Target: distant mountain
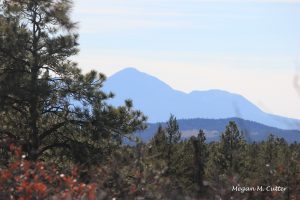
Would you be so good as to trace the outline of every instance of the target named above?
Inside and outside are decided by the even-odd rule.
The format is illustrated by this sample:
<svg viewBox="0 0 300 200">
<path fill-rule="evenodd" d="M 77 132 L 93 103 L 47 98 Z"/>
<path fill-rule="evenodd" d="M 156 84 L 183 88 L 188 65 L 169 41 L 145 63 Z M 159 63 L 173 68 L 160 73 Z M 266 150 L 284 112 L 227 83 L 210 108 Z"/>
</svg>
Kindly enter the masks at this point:
<svg viewBox="0 0 300 200">
<path fill-rule="evenodd" d="M 221 134 L 225 129 L 226 125 L 228 125 L 229 121 L 235 121 L 239 128 L 243 133 L 246 140 L 251 142 L 256 141 L 261 141 L 267 139 L 270 134 L 280 137 L 284 138 L 287 142 L 291 143 L 295 141 L 300 142 L 300 131 L 294 130 L 284 130 L 268 126 L 251 121 L 238 118 L 214 119 L 202 119 L 199 118 L 195 119 L 190 119 L 178 120 L 179 126 L 183 134 L 182 135 L 183 138 L 188 138 L 194 135 L 197 135 L 200 129 L 204 130 L 206 137 L 208 142 L 215 141 L 219 140 Z M 141 132 L 136 133 L 143 141 L 148 142 L 154 135 L 160 123 L 149 123 L 147 129 Z M 164 128 L 167 123 L 161 123 Z"/>
<path fill-rule="evenodd" d="M 211 119 L 215 119 L 236 117 L 283 129 L 299 129 L 300 125 L 300 121 L 298 120 L 265 113 L 252 103 L 242 96 L 240 95 L 220 90 L 196 91 L 187 94 L 173 89 L 165 83 L 158 79 L 152 76 L 132 68 L 128 68 L 120 71 L 108 78 L 104 86 L 104 91 L 111 91 L 117 95 L 109 102 L 113 105 L 122 105 L 125 99 L 132 99 L 135 108 L 139 109 L 149 117 L 149 122 L 157 122 L 166 121 L 172 112 L 178 119 L 202 118 Z"/>
</svg>

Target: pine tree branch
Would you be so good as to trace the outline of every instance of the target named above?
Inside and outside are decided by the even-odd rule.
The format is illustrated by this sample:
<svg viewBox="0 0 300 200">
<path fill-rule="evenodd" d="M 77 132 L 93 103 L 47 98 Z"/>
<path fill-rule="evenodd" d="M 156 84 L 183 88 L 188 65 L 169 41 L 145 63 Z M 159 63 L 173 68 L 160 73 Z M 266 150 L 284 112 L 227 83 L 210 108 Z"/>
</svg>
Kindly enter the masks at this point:
<svg viewBox="0 0 300 200">
<path fill-rule="evenodd" d="M 51 133 L 55 132 L 62 127 L 67 124 L 67 121 L 66 121 L 56 124 L 49 129 L 45 131 L 40 135 L 39 139 L 42 140 L 46 137 L 50 135 Z"/>
<path fill-rule="evenodd" d="M 12 133 L 9 131 L 4 129 L 0 129 L 0 133 L 1 135 L 6 134 L 6 135 L 15 139 L 17 139 L 17 136 L 16 136 Z"/>
<path fill-rule="evenodd" d="M 22 63 L 27 66 L 30 66 L 30 63 L 29 62 L 19 58 L 15 57 L 8 49 L 2 48 L 0 46 L 0 52 L 9 57 L 15 61 L 21 62 Z"/>
<path fill-rule="evenodd" d="M 67 141 L 64 142 L 56 143 L 43 147 L 38 153 L 38 157 L 42 155 L 45 151 L 55 148 L 64 148 L 71 149 L 71 147 L 68 143 L 67 145 Z"/>
</svg>

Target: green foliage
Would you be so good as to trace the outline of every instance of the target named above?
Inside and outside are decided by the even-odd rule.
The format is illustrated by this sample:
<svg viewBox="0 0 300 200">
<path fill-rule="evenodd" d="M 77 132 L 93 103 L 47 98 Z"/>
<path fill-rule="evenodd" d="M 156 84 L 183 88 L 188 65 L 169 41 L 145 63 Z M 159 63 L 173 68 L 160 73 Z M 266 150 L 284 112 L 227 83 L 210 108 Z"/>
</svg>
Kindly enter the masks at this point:
<svg viewBox="0 0 300 200">
<path fill-rule="evenodd" d="M 193 136 L 191 138 L 193 146 L 194 154 L 193 152 L 194 158 L 194 165 L 193 182 L 197 184 L 198 190 L 202 190 L 203 188 L 204 170 L 206 166 L 208 152 L 207 151 L 207 146 L 205 142 L 206 140 L 203 130 L 199 130 L 199 132 L 197 138 Z"/>
<path fill-rule="evenodd" d="M 198 135 L 185 140 L 181 140 L 181 132 L 175 116 L 171 115 L 165 127 L 160 126 L 149 144 L 139 143 L 133 146 L 122 145 L 123 137 L 130 138 L 134 132 L 145 128 L 146 117 L 139 111 L 134 110 L 132 102 L 127 100 L 123 106 L 115 107 L 107 104 L 107 100 L 113 97 L 113 93 L 104 93 L 101 89 L 105 81 L 105 76 L 95 71 L 84 74 L 69 58 L 78 52 L 78 36 L 75 23 L 69 17 L 73 2 L 66 0 L 2 0 L 0 4 L 0 150 L 0 199 L 29 199 L 54 198 L 95 199 L 96 190 L 101 191 L 97 199 L 238 199 L 294 199 L 300 195 L 300 144 L 287 144 L 284 140 L 270 135 L 267 141 L 256 143 L 247 143 L 235 123 L 230 122 L 221 136 L 220 141 L 207 144 L 204 131 L 200 130 Z M 289 188 L 284 192 L 232 192 L 232 186 L 281 186 Z M 56 169 L 66 171 L 66 176 L 57 176 Z M 72 168 L 76 164 L 79 174 L 72 174 Z"/>
<path fill-rule="evenodd" d="M 239 172 L 238 170 L 240 169 L 243 164 L 242 160 L 243 154 L 245 151 L 245 141 L 237 126 L 232 120 L 227 126 L 224 133 L 221 134 L 220 149 L 219 149 L 221 156 L 220 160 L 221 170 L 225 173 L 232 173 Z"/>
<path fill-rule="evenodd" d="M 166 158 L 167 142 L 166 132 L 162 127 L 160 124 L 153 138 L 150 142 L 149 144 L 150 146 L 150 153 L 156 157 L 161 158 L 161 159 Z"/>
<path fill-rule="evenodd" d="M 132 110 L 132 101 L 127 101 L 123 107 L 113 107 L 106 104 L 106 100 L 113 97 L 113 93 L 107 94 L 101 91 L 105 78 L 103 74 L 92 71 L 86 74 L 82 74 L 80 69 L 76 67 L 76 63 L 72 62 L 69 57 L 78 54 L 78 35 L 76 31 L 76 25 L 69 17 L 72 5 L 72 1 L 36 0 L 5 0 L 1 6 L 0 25 L 0 115 L 1 119 L 0 126 L 1 135 L 7 135 L 19 141 L 30 159 L 35 160 L 39 158 L 47 159 L 60 157 L 70 159 L 82 163 L 89 163 L 102 160 L 116 147 L 122 142 L 122 137 L 144 128 L 144 123 L 146 119 L 140 111 Z"/>
<path fill-rule="evenodd" d="M 179 142 L 181 138 L 181 132 L 179 130 L 179 126 L 176 117 L 173 115 L 171 115 L 167 123 L 166 132 L 167 140 L 167 144 L 170 145 L 175 144 Z"/>
<path fill-rule="evenodd" d="M 176 117 L 173 115 L 171 115 L 167 123 L 166 132 L 166 144 L 167 150 L 166 148 L 167 153 L 166 157 L 167 161 L 168 173 L 174 170 L 173 165 L 174 158 L 173 160 L 174 149 L 173 151 L 175 145 L 180 141 L 181 136 L 181 132 L 179 130 L 179 126 Z"/>
<path fill-rule="evenodd" d="M 242 134 L 234 122 L 230 122 L 222 134 L 219 142 L 205 143 L 205 134 L 201 129 L 197 137 L 193 136 L 189 140 L 180 141 L 173 145 L 171 161 L 171 167 L 168 167 L 168 155 L 155 160 L 166 164 L 168 170 L 164 173 L 164 177 L 170 178 L 171 184 L 166 192 L 170 193 L 174 192 L 179 195 L 184 196 L 188 196 L 197 199 L 263 199 L 267 198 L 272 199 L 290 199 L 300 194 L 299 181 L 300 181 L 299 158 L 299 144 L 288 144 L 282 139 L 270 135 L 268 140 L 257 143 L 246 143 Z M 280 186 L 288 188 L 285 192 L 243 192 L 245 193 L 231 191 L 233 186 L 242 186 L 255 187 L 260 186 L 264 187 L 271 186 Z M 161 134 L 162 127 L 156 134 L 150 144 L 153 144 Z M 160 154 L 164 155 L 165 151 Z M 156 153 L 160 150 L 156 149 Z"/>
</svg>

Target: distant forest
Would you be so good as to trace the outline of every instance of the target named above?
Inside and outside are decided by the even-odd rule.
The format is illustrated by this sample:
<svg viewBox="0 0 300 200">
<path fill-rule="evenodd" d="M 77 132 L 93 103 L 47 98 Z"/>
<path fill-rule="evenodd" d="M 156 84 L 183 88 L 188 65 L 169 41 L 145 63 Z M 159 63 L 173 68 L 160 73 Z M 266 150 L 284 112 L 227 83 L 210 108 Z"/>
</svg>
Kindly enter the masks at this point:
<svg viewBox="0 0 300 200">
<path fill-rule="evenodd" d="M 196 136 L 200 128 L 205 132 L 206 136 L 206 142 L 220 141 L 220 136 L 230 121 L 234 121 L 237 125 L 241 133 L 244 137 L 247 142 L 260 142 L 267 139 L 271 134 L 276 137 L 283 138 L 289 143 L 300 142 L 300 131 L 296 130 L 285 130 L 268 126 L 252 121 L 246 120 L 239 118 L 212 119 L 211 119 L 196 118 L 194 119 L 179 119 L 178 123 L 182 132 L 182 139 L 187 139 L 192 136 Z M 166 122 L 162 123 L 148 123 L 146 129 L 138 132 L 135 134 L 138 136 L 145 142 L 149 142 L 154 135 L 159 125 L 166 127 L 167 123 Z"/>
<path fill-rule="evenodd" d="M 115 107 L 108 104 L 107 100 L 115 96 L 111 93 L 105 93 L 102 89 L 106 78 L 104 74 L 94 71 L 84 74 L 70 58 L 79 52 L 78 41 L 77 24 L 70 19 L 70 12 L 72 8 L 72 0 L 2 0 L 0 4 L 0 199 L 21 200 L 30 200 L 47 199 L 51 200 L 70 199 L 102 200 L 107 199 L 256 199 L 300 199 L 300 143 L 290 143 L 271 134 L 266 140 L 259 142 L 251 142 L 247 140 L 235 121 L 230 121 L 220 135 L 219 141 L 208 142 L 202 129 L 197 130 L 197 135 L 183 139 L 177 119 L 172 114 L 164 126 L 160 125 L 153 131 L 153 136 L 146 144 L 134 134 L 147 128 L 147 118 L 142 111 L 135 110 L 132 101 L 126 100 L 123 106 Z"/>
</svg>

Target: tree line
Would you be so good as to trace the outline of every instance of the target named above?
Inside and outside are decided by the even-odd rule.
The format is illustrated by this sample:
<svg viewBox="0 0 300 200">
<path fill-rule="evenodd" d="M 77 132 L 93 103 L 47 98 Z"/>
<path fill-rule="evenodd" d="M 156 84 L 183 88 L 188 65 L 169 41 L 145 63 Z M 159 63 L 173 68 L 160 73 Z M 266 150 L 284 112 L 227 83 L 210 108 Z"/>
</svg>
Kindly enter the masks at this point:
<svg viewBox="0 0 300 200">
<path fill-rule="evenodd" d="M 218 142 L 207 143 L 204 131 L 200 129 L 198 134 L 185 140 L 177 140 L 170 143 L 171 139 L 176 135 L 180 135 L 179 127 L 175 125 L 177 119 L 171 116 L 165 129 L 160 126 L 152 140 L 146 146 L 145 154 L 153 158 L 156 161 L 165 162 L 167 176 L 173 180 L 170 187 L 184 196 L 191 193 L 194 198 L 208 197 L 212 199 L 272 199 L 290 199 L 298 197 L 300 190 L 299 185 L 300 171 L 300 145 L 297 143 L 288 144 L 283 138 L 274 137 L 271 133 L 266 141 L 250 143 L 246 141 L 244 134 L 239 129 L 234 121 L 229 122 L 225 129 L 222 133 Z M 266 191 L 240 192 L 251 187 L 261 187 Z M 279 190 L 270 192 L 268 187 L 285 187 L 284 192 Z M 235 187 L 239 187 L 241 191 L 236 191 Z M 171 158 L 169 154 L 171 148 Z"/>
<path fill-rule="evenodd" d="M 132 100 L 126 100 L 123 106 L 115 107 L 108 104 L 107 100 L 114 97 L 114 93 L 106 93 L 101 90 L 106 78 L 104 74 L 94 71 L 84 74 L 70 58 L 79 52 L 77 25 L 69 18 L 73 2 L 69 0 L 2 0 L 0 4 L 0 153 L 0 199 L 53 199 L 61 192 L 62 197 L 97 199 L 110 199 L 114 198 L 129 199 L 141 198 L 148 199 L 239 199 L 243 198 L 254 199 L 292 199 L 300 196 L 300 144 L 287 144 L 285 140 L 271 135 L 268 140 L 258 143 L 246 143 L 244 136 L 233 121 L 229 123 L 218 142 L 207 143 L 204 131 L 200 129 L 198 135 L 182 141 L 180 129 L 175 116 L 171 115 L 166 127 L 160 126 L 151 141 L 146 144 L 139 141 L 133 134 L 137 131 L 145 129 L 147 119 L 141 111 L 133 109 Z M 273 191 L 242 193 L 231 190 L 235 186 L 272 186 L 280 186 L 289 188 L 284 192 Z M 124 144 L 124 140 L 137 140 L 135 145 Z"/>
</svg>

